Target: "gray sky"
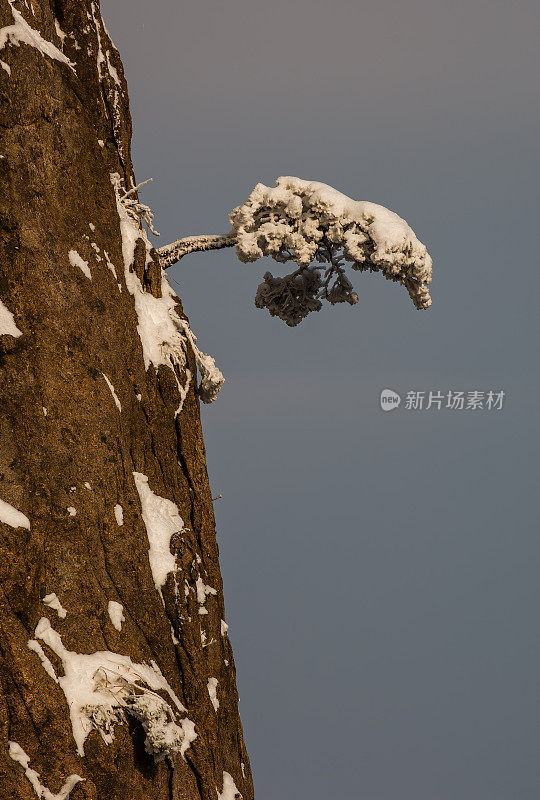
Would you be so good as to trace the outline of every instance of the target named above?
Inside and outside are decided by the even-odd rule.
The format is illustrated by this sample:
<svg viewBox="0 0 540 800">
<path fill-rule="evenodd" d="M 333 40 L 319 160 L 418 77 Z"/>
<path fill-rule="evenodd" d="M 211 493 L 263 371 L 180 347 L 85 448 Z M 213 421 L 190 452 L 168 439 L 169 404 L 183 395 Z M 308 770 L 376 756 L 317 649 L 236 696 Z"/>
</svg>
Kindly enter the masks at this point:
<svg viewBox="0 0 540 800">
<path fill-rule="evenodd" d="M 253 306 L 253 296 L 266 268 L 278 272 L 275 262 L 242 265 L 230 251 L 188 256 L 172 272 L 201 347 L 216 357 L 228 380 L 216 404 L 204 409 L 203 419 L 212 489 L 224 496 L 216 505 L 226 605 L 237 666 L 242 718 L 259 800 L 538 800 L 540 719 L 539 548 L 537 529 L 538 457 L 537 277 L 538 133 L 538 4 L 524 0 L 392 1 L 240 0 L 199 2 L 102 0 L 104 16 L 126 66 L 134 124 L 134 163 L 139 181 L 154 176 L 143 197 L 154 208 L 162 245 L 181 235 L 226 232 L 228 212 L 247 197 L 255 183 L 290 174 L 326 182 L 354 197 L 387 205 L 409 221 L 434 258 L 433 307 L 418 313 L 403 288 L 376 275 L 352 274 L 361 302 L 355 307 L 326 308 L 292 329 Z M 398 391 L 505 391 L 502 411 L 380 411 L 379 392 L 387 386 Z"/>
</svg>

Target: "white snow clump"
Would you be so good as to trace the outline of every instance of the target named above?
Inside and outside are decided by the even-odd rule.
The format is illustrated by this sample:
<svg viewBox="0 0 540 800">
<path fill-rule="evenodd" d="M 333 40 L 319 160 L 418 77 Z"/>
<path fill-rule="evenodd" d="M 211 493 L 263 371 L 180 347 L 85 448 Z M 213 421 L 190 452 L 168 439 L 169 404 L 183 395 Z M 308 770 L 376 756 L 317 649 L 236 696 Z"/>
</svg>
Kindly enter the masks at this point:
<svg viewBox="0 0 540 800">
<path fill-rule="evenodd" d="M 30 530 L 30 522 L 27 516 L 10 504 L 0 499 L 0 521 L 14 528 L 18 528 L 21 527 Z"/>
<path fill-rule="evenodd" d="M 68 252 L 69 263 L 73 266 L 79 267 L 83 273 L 88 279 L 92 280 L 92 276 L 89 267 L 88 262 L 84 260 L 76 250 L 73 249 Z"/>
<path fill-rule="evenodd" d="M 123 507 L 119 504 L 117 503 L 114 508 L 114 513 L 118 526 L 122 526 L 124 524 L 123 515 Z"/>
<path fill-rule="evenodd" d="M 278 316 L 291 326 L 297 325 L 309 312 L 319 310 L 324 299 L 332 304 L 346 302 L 354 306 L 359 299 L 345 273 L 345 262 L 349 262 L 354 270 L 380 271 L 387 278 L 405 286 L 416 308 L 428 308 L 431 303 L 428 287 L 432 276 L 432 261 L 426 249 L 406 222 L 393 212 L 375 203 L 355 201 L 325 184 L 292 177 L 279 177 L 274 188 L 258 183 L 247 200 L 232 211 L 229 217 L 236 240 L 237 256 L 243 262 L 251 262 L 267 255 L 282 263 L 295 261 L 299 269 L 281 279 L 267 272 L 256 294 L 255 303 L 258 308 L 266 307 L 272 316 Z"/>
<path fill-rule="evenodd" d="M 64 619 L 67 615 L 67 611 L 62 605 L 56 593 L 50 593 L 43 597 L 42 602 L 47 606 L 51 608 L 57 612 L 59 618 Z"/>
<path fill-rule="evenodd" d="M 108 612 L 111 622 L 115 628 L 121 632 L 122 624 L 125 620 L 123 610 L 123 605 L 116 601 L 112 600 L 108 602 Z"/>
<path fill-rule="evenodd" d="M 125 711 L 141 723 L 146 735 L 145 742 L 145 749 L 157 761 L 161 761 L 167 756 L 177 753 L 183 754 L 192 741 L 196 737 L 193 721 L 183 719 L 181 728 L 176 723 L 172 708 L 159 695 L 148 692 L 140 694 L 131 694 L 125 697 Z"/>
<path fill-rule="evenodd" d="M 134 663 L 129 657 L 109 651 L 100 651 L 89 654 L 76 653 L 66 649 L 58 632 L 53 629 L 48 619 L 42 617 L 35 630 L 36 639 L 28 641 L 28 647 L 36 653 L 42 661 L 43 667 L 64 692 L 69 709 L 74 738 L 79 756 L 84 756 L 84 743 L 91 730 L 97 730 L 105 742 L 110 744 L 114 737 L 114 724 L 125 721 L 128 714 L 141 722 L 146 734 L 145 748 L 157 761 L 176 753 L 183 754 L 197 736 L 194 723 L 186 717 L 178 720 L 172 708 L 156 691 L 165 691 L 179 712 L 187 712 L 164 677 L 155 661 L 150 665 Z M 41 640 L 61 659 L 64 672 L 64 676 L 58 676 L 37 639 Z"/>
<path fill-rule="evenodd" d="M 215 711 L 217 712 L 219 708 L 219 701 L 217 697 L 217 693 L 218 679 L 214 677 L 209 677 L 207 683 L 207 689 L 213 706 Z"/>
<path fill-rule="evenodd" d="M 227 771 L 223 771 L 223 787 L 222 792 L 217 791 L 218 796 L 218 800 L 242 800 L 242 795 L 238 790 L 232 777 Z"/>
<path fill-rule="evenodd" d="M 14 316 L 4 304 L 0 300 L 0 336 L 5 335 L 9 335 L 16 338 L 22 335 L 22 331 L 17 326 L 15 322 Z"/>
</svg>

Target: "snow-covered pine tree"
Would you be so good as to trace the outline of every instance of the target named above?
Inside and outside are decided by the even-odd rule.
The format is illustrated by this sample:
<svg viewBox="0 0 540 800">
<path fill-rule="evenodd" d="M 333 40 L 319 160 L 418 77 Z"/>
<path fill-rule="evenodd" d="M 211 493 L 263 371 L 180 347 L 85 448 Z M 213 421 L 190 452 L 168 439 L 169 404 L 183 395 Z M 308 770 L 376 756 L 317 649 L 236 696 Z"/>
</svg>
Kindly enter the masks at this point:
<svg viewBox="0 0 540 800">
<path fill-rule="evenodd" d="M 131 123 L 122 63 L 104 25 L 97 0 L 0 0 L 0 230 L 0 794 L 3 800 L 210 800 L 254 797 L 238 711 L 233 657 L 227 634 L 212 505 L 199 417 L 199 395 L 211 401 L 223 379 L 210 357 L 199 352 L 178 299 L 170 289 L 140 219 L 152 222 L 138 200 L 130 154 Z"/>
<path fill-rule="evenodd" d="M 375 203 L 355 201 L 323 183 L 291 177 L 280 177 L 273 188 L 259 183 L 244 202 L 229 214 L 232 230 L 222 235 L 191 236 L 179 239 L 157 251 L 162 267 L 166 269 L 189 253 L 235 246 L 239 260 L 251 263 L 266 255 L 281 263 L 295 262 L 298 268 L 284 277 L 275 277 L 267 271 L 254 299 L 256 306 L 268 309 L 272 316 L 278 316 L 290 326 L 295 326 L 312 311 L 320 311 L 323 299 L 333 304 L 345 302 L 355 306 L 359 299 L 345 271 L 348 263 L 353 270 L 381 272 L 386 278 L 405 286 L 416 308 L 424 309 L 432 305 L 428 287 L 432 277 L 432 261 L 426 249 L 406 222 L 393 212 Z"/>
</svg>

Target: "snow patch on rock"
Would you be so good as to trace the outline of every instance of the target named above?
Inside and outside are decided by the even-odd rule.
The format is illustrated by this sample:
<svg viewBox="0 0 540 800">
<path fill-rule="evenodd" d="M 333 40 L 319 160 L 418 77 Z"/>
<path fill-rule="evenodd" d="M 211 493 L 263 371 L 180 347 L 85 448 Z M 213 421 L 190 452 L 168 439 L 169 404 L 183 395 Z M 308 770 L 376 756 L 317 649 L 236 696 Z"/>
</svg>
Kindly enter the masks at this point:
<svg viewBox="0 0 540 800">
<path fill-rule="evenodd" d="M 9 45 L 16 46 L 23 44 L 29 45 L 40 52 L 42 56 L 46 56 L 63 63 L 70 67 L 75 73 L 74 65 L 57 47 L 50 42 L 46 41 L 37 30 L 33 29 L 26 21 L 22 15 L 14 6 L 13 0 L 8 0 L 14 20 L 14 24 L 3 27 L 0 31 L 0 51 Z M 11 69 L 3 60 L 0 64 L 8 74 L 11 74 Z"/>
<path fill-rule="evenodd" d="M 90 242 L 90 245 L 94 251 L 96 256 L 96 259 L 99 263 L 103 260 L 100 254 L 100 249 L 96 242 Z"/>
<path fill-rule="evenodd" d="M 8 503 L 0 499 L 0 521 L 14 528 L 23 528 L 30 529 L 30 521 L 24 514 Z"/>
<path fill-rule="evenodd" d="M 123 605 L 116 601 L 109 601 L 108 606 L 108 612 L 111 622 L 115 628 L 121 632 L 122 624 L 125 620 L 123 612 Z"/>
<path fill-rule="evenodd" d="M 199 605 L 199 615 L 204 615 L 208 614 L 208 610 L 204 606 L 209 595 L 216 595 L 218 590 L 204 583 L 200 575 L 197 578 L 195 585 L 196 589 L 196 598 Z"/>
<path fill-rule="evenodd" d="M 27 644 L 28 649 L 36 653 L 40 659 L 43 667 L 49 676 L 58 684 L 58 678 L 51 662 L 45 653 L 43 649 L 39 643 L 35 640 L 29 640 Z"/>
<path fill-rule="evenodd" d="M 204 583 L 204 582 L 199 575 L 196 581 L 196 586 L 197 600 L 200 604 L 204 604 L 208 595 L 216 595 L 217 591 L 216 589 Z"/>
<path fill-rule="evenodd" d="M 207 689 L 213 706 L 215 711 L 217 712 L 219 708 L 219 701 L 217 697 L 217 693 L 218 679 L 214 677 L 209 677 L 207 683 Z"/>
<path fill-rule="evenodd" d="M 64 33 L 61 28 L 59 24 L 57 19 L 55 18 L 54 22 L 56 34 L 60 38 L 62 45 L 63 48 L 65 40 L 67 38 L 67 34 Z"/>
<path fill-rule="evenodd" d="M 74 266 L 79 267 L 83 273 L 88 279 L 92 280 L 92 276 L 88 264 L 89 263 L 82 258 L 77 251 L 72 249 L 68 253 L 68 257 L 71 265 Z"/>
<path fill-rule="evenodd" d="M 0 300 L 0 335 L 9 335 L 16 338 L 22 335 L 22 330 L 21 332 L 15 323 L 14 316 Z"/>
<path fill-rule="evenodd" d="M 108 267 L 117 283 L 118 288 L 121 293 L 122 291 L 122 286 L 119 281 L 115 266 L 110 259 L 108 253 L 104 249 L 103 253 Z"/>
<path fill-rule="evenodd" d="M 39 654 L 39 639 L 53 651 L 63 663 L 64 675 L 56 678 L 58 683 L 64 692 L 69 710 L 73 734 L 78 754 L 84 757 L 84 742 L 92 729 L 97 729 L 105 743 L 111 743 L 114 737 L 114 723 L 124 721 L 126 713 L 141 721 L 146 733 L 146 749 L 158 760 L 178 752 L 183 754 L 197 735 L 193 721 L 185 718 L 178 722 L 176 712 L 187 712 L 164 677 L 155 661 L 149 665 L 134 663 L 129 657 L 110 651 L 100 651 L 89 654 L 76 653 L 66 649 L 58 632 L 53 629 L 48 619 L 42 617 L 35 630 L 36 639 L 29 642 L 28 646 Z M 165 691 L 176 708 L 175 711 L 157 692 Z"/>
<path fill-rule="evenodd" d="M 122 411 L 122 407 L 119 399 L 116 393 L 113 385 L 107 376 L 103 372 L 102 374 L 110 390 L 113 397 L 115 403 L 120 413 Z"/>
<path fill-rule="evenodd" d="M 59 599 L 55 593 L 50 593 L 43 597 L 42 601 L 43 603 L 57 612 L 59 618 L 65 618 L 67 615 L 67 611 L 63 607 Z"/>
<path fill-rule="evenodd" d="M 26 776 L 33 788 L 39 800 L 68 800 L 71 791 L 77 783 L 86 780 L 77 774 L 73 774 L 68 777 L 59 792 L 54 794 L 40 782 L 40 774 L 35 770 L 30 768 L 30 758 L 19 744 L 13 741 L 9 741 L 9 756 L 23 767 Z"/>
<path fill-rule="evenodd" d="M 141 503 L 143 520 L 146 528 L 149 542 L 149 561 L 156 588 L 162 599 L 162 587 L 166 582 L 168 574 L 176 571 L 176 563 L 174 555 L 170 551 L 170 541 L 173 534 L 182 531 L 185 525 L 179 514 L 178 509 L 175 503 L 152 492 L 148 484 L 148 476 L 138 472 L 133 472 L 134 479 Z"/>
<path fill-rule="evenodd" d="M 96 18 L 97 10 L 95 4 L 91 2 L 92 15 L 97 36 L 98 51 L 97 54 L 97 67 L 100 78 L 104 78 L 108 74 L 121 90 L 121 82 L 117 72 L 110 60 L 110 52 L 104 49 L 102 43 L 100 27 L 106 31 L 101 15 L 99 17 L 99 23 Z"/>
<path fill-rule="evenodd" d="M 116 520 L 118 526 L 122 526 L 123 524 L 123 509 L 121 505 L 120 504 L 116 504 L 114 508 L 114 512 Z"/>
<path fill-rule="evenodd" d="M 218 800 L 242 800 L 242 796 L 237 788 L 233 779 L 229 772 L 223 771 L 223 787 L 220 793 L 217 789 Z"/>
</svg>

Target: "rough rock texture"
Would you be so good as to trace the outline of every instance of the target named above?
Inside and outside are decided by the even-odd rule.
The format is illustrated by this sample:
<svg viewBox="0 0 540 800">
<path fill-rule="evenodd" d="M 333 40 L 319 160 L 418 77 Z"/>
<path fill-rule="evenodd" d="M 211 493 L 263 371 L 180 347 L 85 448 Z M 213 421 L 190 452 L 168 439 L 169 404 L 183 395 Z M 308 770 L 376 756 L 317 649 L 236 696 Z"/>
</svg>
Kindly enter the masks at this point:
<svg viewBox="0 0 540 800">
<path fill-rule="evenodd" d="M 133 298 L 126 288 L 119 217 L 110 173 L 118 172 L 128 187 L 133 174 L 130 156 L 131 121 L 121 61 L 103 26 L 98 3 L 87 0 L 0 0 L 0 130 L 0 440 L 0 499 L 28 517 L 29 527 L 0 522 L 0 793 L 2 800 L 30 800 L 36 797 L 78 800 L 192 800 L 254 796 L 238 712 L 234 665 L 226 630 L 212 503 L 205 462 L 196 383 L 192 380 L 180 415 L 178 381 L 185 385 L 186 370 L 145 368 Z M 156 663 L 186 711 L 173 710 L 172 719 L 193 721 L 197 736 L 183 752 L 155 760 L 145 747 L 145 728 L 135 716 L 119 714 L 109 722 L 114 738 L 108 744 L 97 730 L 89 730 L 82 757 L 77 750 L 62 682 L 62 660 L 35 632 L 42 617 L 48 619 L 67 650 L 84 655 L 107 650 L 130 658 L 136 664 Z M 151 492 L 176 504 L 185 527 L 169 541 L 178 569 L 169 573 L 160 598 L 149 564 L 149 541 L 133 472 L 146 474 Z M 161 274 L 156 260 L 146 262 L 143 240 L 138 241 L 132 267 L 147 292 L 160 296 Z M 122 604 L 125 621 L 119 626 L 108 613 L 110 600 Z M 60 683 L 44 668 L 41 656 L 27 644 L 38 640 Z M 54 592 L 67 614 L 62 616 L 42 598 Z M 89 267 L 91 280 L 68 254 L 74 250 Z M 196 373 L 193 351 L 186 345 L 189 371 Z M 121 406 L 120 412 L 104 375 L 113 387 Z M 10 313 L 20 335 L 5 322 Z M 204 597 L 203 584 L 216 589 Z M 156 693 L 169 702 L 168 692 Z"/>
</svg>

